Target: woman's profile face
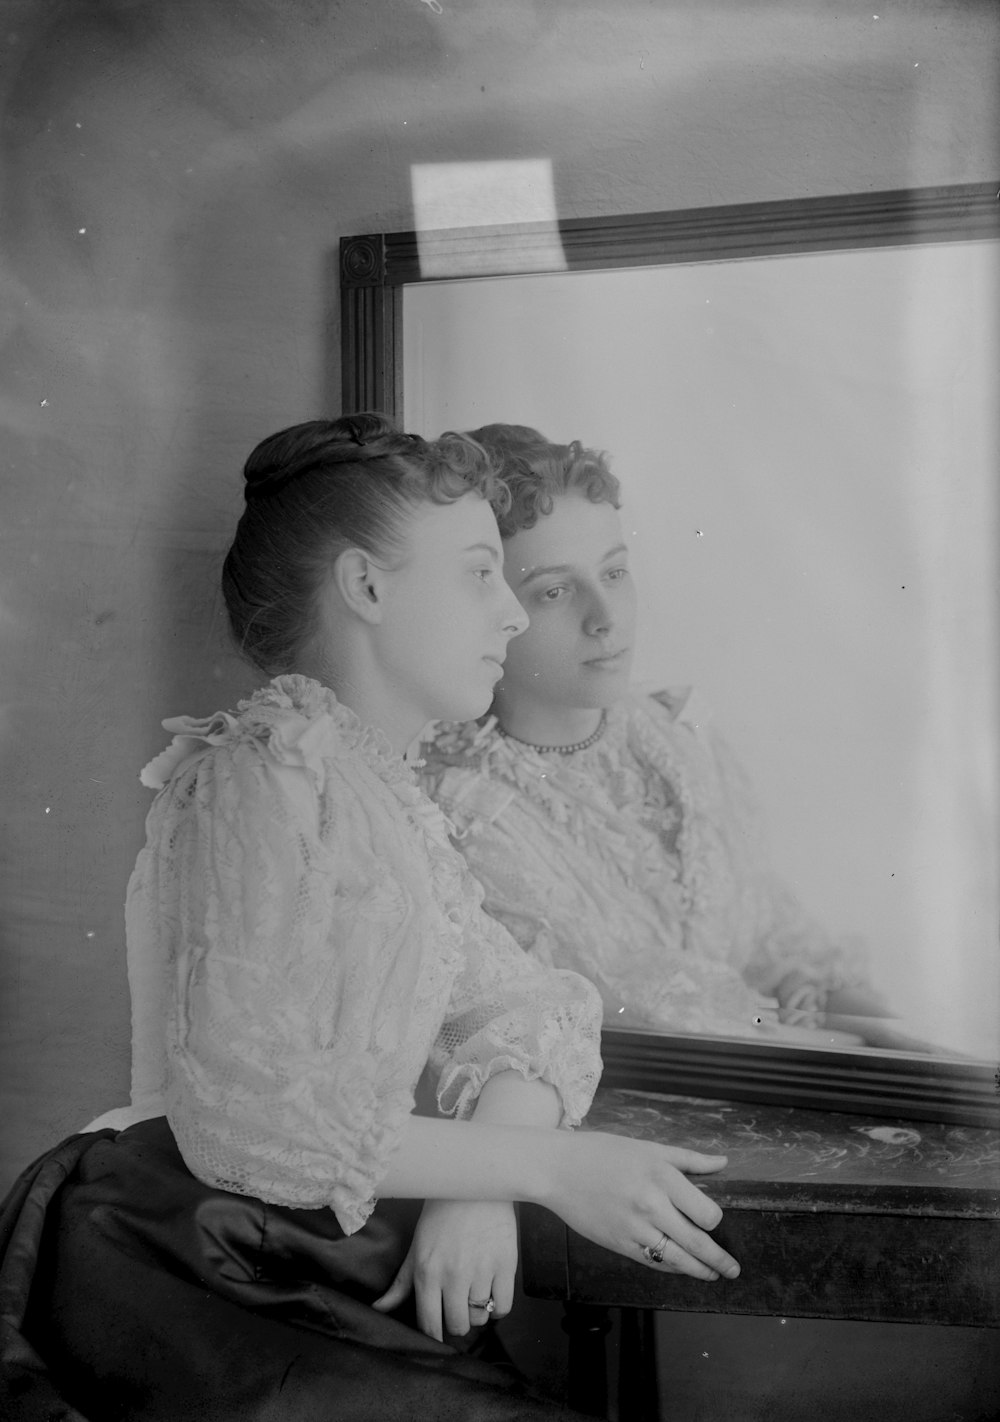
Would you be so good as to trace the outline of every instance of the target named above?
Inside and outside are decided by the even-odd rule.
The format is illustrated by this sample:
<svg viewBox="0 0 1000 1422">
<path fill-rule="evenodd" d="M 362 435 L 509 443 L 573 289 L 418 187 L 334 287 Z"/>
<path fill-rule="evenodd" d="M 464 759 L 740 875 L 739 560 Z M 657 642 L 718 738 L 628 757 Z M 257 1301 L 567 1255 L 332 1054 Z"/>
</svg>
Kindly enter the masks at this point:
<svg viewBox="0 0 1000 1422">
<path fill-rule="evenodd" d="M 386 577 L 387 597 L 378 639 L 380 674 L 391 689 L 398 710 L 412 711 L 414 733 L 431 719 L 470 720 L 488 709 L 510 640 L 527 626 L 527 617 L 503 577 L 503 549 L 495 517 L 488 502 L 473 491 L 449 504 L 424 503 L 415 510 L 406 526 L 403 553 Z"/>
<path fill-rule="evenodd" d="M 636 616 L 636 595 L 628 565 L 628 553 L 618 513 L 609 502 L 592 503 L 583 493 L 571 491 L 556 497 L 551 514 L 540 516 L 535 526 L 512 535 L 504 544 L 504 576 L 530 618 L 528 630 L 511 645 L 496 698 L 499 713 L 536 711 L 541 716 L 566 709 L 601 708 L 612 705 L 626 690 L 631 672 Z"/>
</svg>

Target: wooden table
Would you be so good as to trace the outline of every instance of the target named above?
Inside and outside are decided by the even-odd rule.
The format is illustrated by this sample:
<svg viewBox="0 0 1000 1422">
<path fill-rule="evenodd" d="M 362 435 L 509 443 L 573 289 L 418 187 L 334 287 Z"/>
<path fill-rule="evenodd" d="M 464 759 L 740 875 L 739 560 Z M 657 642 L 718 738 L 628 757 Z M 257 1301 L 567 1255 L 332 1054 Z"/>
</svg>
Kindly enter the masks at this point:
<svg viewBox="0 0 1000 1422">
<path fill-rule="evenodd" d="M 665 1310 L 1000 1327 L 1000 1130 L 604 1089 L 600 1090 L 586 1127 L 728 1155 L 726 1170 L 698 1181 L 725 1212 L 716 1237 L 742 1264 L 740 1278 L 711 1283 L 665 1274 L 603 1249 L 569 1230 L 550 1211 L 528 1206 L 521 1209 L 523 1280 L 528 1295 L 564 1302 L 570 1353 L 571 1404 L 581 1411 L 604 1416 L 608 1407 L 605 1337 L 610 1328 L 609 1307 L 622 1309 L 621 1372 L 633 1381 L 627 1415 L 634 1420 L 657 1417 L 652 1311 Z"/>
</svg>

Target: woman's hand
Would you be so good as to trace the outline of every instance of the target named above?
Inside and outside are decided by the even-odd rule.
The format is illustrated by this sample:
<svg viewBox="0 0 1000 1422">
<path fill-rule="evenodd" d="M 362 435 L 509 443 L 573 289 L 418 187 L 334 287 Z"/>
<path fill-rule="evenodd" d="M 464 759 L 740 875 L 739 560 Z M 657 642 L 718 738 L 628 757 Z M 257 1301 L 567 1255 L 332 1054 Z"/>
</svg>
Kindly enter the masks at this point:
<svg viewBox="0 0 1000 1422">
<path fill-rule="evenodd" d="M 816 1028 L 823 1024 L 827 993 L 823 986 L 799 969 L 788 971 L 773 990 L 779 1001 L 779 1021 L 786 1025 L 810 1028 Z"/>
<path fill-rule="evenodd" d="M 685 1176 L 722 1169 L 727 1158 L 610 1134 L 582 1132 L 577 1134 L 557 1133 L 551 1192 L 541 1202 L 558 1214 L 570 1227 L 596 1243 L 663 1272 L 680 1273 L 703 1279 L 734 1278 L 740 1273 L 738 1262 L 707 1234 L 722 1221 L 722 1209 Z M 651 1261 L 642 1254 L 647 1246 L 662 1254 L 662 1262 Z"/>
<path fill-rule="evenodd" d="M 389 1289 L 372 1306 L 384 1312 L 399 1307 L 414 1288 L 419 1328 L 441 1342 L 444 1332 L 464 1336 L 470 1328 L 507 1315 L 512 1305 L 517 1257 L 517 1232 L 513 1204 L 501 1202 L 452 1201 L 430 1200 L 424 1205 L 409 1252 Z M 492 1313 L 471 1306 L 473 1300 L 485 1302 L 492 1297 L 495 1307 Z"/>
</svg>

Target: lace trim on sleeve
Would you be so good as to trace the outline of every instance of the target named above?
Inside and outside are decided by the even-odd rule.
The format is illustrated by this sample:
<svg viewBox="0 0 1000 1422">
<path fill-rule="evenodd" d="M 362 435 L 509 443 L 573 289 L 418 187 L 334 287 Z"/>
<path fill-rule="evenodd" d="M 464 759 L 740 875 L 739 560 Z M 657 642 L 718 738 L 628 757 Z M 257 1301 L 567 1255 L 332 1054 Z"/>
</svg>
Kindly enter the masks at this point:
<svg viewBox="0 0 1000 1422">
<path fill-rule="evenodd" d="M 471 1112 L 486 1080 L 502 1070 L 516 1070 L 528 1080 L 540 1078 L 556 1087 L 562 1102 L 562 1125 L 574 1126 L 585 1117 L 601 1075 L 600 1042 L 602 1008 L 598 991 L 578 973 L 546 967 L 527 955 L 500 923 L 488 917 L 481 909 L 482 890 L 452 850 L 447 863 L 461 875 L 461 901 L 465 906 L 462 934 L 465 947 L 464 962 L 454 987 L 446 1018 L 430 1056 L 439 1073 L 438 1104 L 443 1113 L 465 1117 Z"/>
</svg>

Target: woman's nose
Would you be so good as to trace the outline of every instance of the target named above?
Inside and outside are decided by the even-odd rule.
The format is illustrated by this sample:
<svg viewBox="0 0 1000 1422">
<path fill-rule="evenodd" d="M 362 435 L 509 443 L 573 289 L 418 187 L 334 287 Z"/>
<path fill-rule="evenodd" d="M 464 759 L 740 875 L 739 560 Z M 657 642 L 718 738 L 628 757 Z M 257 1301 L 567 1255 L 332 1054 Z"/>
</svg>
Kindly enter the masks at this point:
<svg viewBox="0 0 1000 1422">
<path fill-rule="evenodd" d="M 509 586 L 505 583 L 507 598 L 503 611 L 503 630 L 511 637 L 518 635 L 525 631 L 529 624 L 529 617 Z"/>
<path fill-rule="evenodd" d="M 587 607 L 584 619 L 584 629 L 587 634 L 597 636 L 607 633 L 613 625 L 613 614 L 608 600 L 596 593 L 592 597 Z"/>
</svg>

